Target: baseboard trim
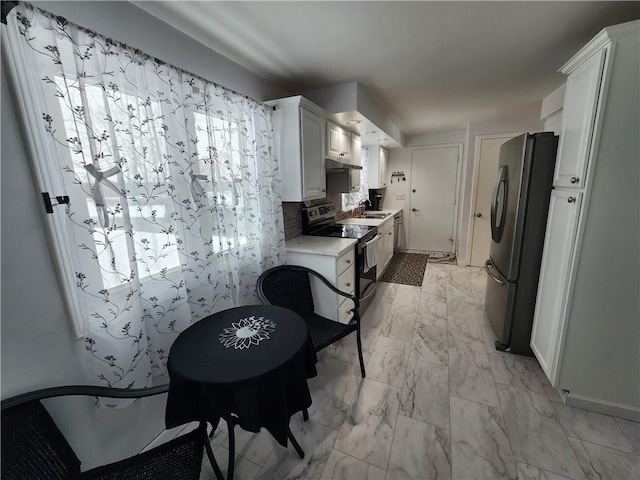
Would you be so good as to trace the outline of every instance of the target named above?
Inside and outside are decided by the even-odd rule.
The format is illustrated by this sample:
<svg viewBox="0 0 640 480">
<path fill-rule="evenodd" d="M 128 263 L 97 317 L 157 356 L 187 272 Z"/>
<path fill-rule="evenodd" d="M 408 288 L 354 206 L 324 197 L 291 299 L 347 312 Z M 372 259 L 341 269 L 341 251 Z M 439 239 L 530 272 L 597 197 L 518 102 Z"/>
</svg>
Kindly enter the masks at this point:
<svg viewBox="0 0 640 480">
<path fill-rule="evenodd" d="M 173 439 L 198 427 L 199 423 L 197 422 L 191 422 L 191 423 L 184 425 L 179 426 L 168 430 L 164 430 L 153 439 L 140 453 L 142 453 L 152 449 Z M 210 426 L 208 423 L 208 431 L 210 431 Z"/>
<path fill-rule="evenodd" d="M 569 392 L 565 400 L 566 405 L 587 410 L 618 417 L 637 422 L 640 422 L 640 408 L 588 397 Z"/>
</svg>

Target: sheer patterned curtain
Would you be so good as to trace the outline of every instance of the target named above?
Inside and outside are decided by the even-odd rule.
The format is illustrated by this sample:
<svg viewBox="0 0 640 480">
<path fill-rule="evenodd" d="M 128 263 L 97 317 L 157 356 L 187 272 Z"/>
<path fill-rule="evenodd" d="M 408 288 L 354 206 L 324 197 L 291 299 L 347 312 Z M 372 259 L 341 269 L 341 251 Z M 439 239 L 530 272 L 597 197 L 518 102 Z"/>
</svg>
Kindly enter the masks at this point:
<svg viewBox="0 0 640 480">
<path fill-rule="evenodd" d="M 150 57 L 133 48 L 91 32 L 22 2 L 9 15 L 3 33 L 3 46 L 24 120 L 38 187 L 55 195 L 69 195 L 70 203 L 47 217 L 75 336 L 84 339 L 99 383 L 111 386 L 140 387 L 148 385 L 152 376 L 165 373 L 168 350 L 177 335 L 194 321 L 227 307 L 258 302 L 254 295 L 255 282 L 261 271 L 284 262 L 284 242 L 278 166 L 271 154 L 272 132 L 270 108 Z"/>
</svg>

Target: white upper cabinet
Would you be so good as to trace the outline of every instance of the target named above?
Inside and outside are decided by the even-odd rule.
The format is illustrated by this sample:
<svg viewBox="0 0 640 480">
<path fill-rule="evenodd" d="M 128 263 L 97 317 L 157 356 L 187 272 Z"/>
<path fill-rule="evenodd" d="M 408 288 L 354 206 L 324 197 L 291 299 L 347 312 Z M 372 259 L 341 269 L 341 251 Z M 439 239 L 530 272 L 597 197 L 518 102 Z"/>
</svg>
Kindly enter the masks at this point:
<svg viewBox="0 0 640 480">
<path fill-rule="evenodd" d="M 368 181 L 368 188 L 372 189 L 383 188 L 387 187 L 388 159 L 388 153 L 386 149 L 378 146 L 368 146 L 366 147 L 362 147 L 367 149 Z"/>
<path fill-rule="evenodd" d="M 326 122 L 326 157 L 330 158 L 335 160 L 339 158 L 342 151 L 342 129 L 336 125 L 330 122 Z"/>
<path fill-rule="evenodd" d="M 324 110 L 301 96 L 296 96 L 265 102 L 275 108 L 273 119 L 275 154 L 278 159 L 282 180 L 281 189 L 282 201 L 289 202 L 296 202 L 326 198 L 326 178 L 324 148 L 324 128 L 325 122 L 322 117 Z"/>
<path fill-rule="evenodd" d="M 351 133 L 351 164 L 361 166 L 361 137 L 356 134 Z"/>
<path fill-rule="evenodd" d="M 350 163 L 351 159 L 351 152 L 352 148 L 351 137 L 351 132 L 341 129 L 341 138 L 342 156 L 344 161 Z"/>
<path fill-rule="evenodd" d="M 557 160 L 554 176 L 554 186 L 581 188 L 585 185 L 585 178 L 593 132 L 593 125 L 596 113 L 605 57 L 608 49 L 603 48 L 587 58 L 574 70 L 569 75 L 567 81 L 560 139 L 559 143 Z"/>
<path fill-rule="evenodd" d="M 327 158 L 344 163 L 355 164 L 359 165 L 359 159 L 360 151 L 358 150 L 357 154 L 358 158 L 357 163 L 354 163 L 354 136 L 359 143 L 359 136 L 352 133 L 331 122 L 326 122 L 326 140 L 325 153 Z"/>
</svg>

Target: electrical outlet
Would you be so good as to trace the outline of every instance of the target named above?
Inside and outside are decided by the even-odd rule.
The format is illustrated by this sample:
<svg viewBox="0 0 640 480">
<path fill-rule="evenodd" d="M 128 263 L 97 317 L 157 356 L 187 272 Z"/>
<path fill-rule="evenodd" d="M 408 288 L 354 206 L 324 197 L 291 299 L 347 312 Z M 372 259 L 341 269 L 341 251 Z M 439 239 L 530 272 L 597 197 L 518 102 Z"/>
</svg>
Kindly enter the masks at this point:
<svg viewBox="0 0 640 480">
<path fill-rule="evenodd" d="M 404 193 L 400 193 L 396 194 L 396 199 L 399 200 L 405 200 L 406 198 L 406 194 Z"/>
</svg>

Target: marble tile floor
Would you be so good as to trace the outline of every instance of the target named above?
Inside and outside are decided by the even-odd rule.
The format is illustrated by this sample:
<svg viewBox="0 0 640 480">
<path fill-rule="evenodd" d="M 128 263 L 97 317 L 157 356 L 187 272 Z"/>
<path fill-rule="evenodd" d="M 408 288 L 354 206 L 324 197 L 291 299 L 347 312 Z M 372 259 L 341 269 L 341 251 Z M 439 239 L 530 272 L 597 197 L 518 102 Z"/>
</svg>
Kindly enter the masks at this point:
<svg viewBox="0 0 640 480">
<path fill-rule="evenodd" d="M 560 394 L 550 385 L 535 359 L 495 351 L 493 344 L 495 338 L 483 311 L 485 273 L 482 269 L 442 264 L 427 264 L 422 288 L 381 282 L 375 300 L 362 319 L 367 378 L 360 377 L 354 338 L 349 337 L 320 353 L 317 376 L 309 381 L 313 399 L 309 421 L 303 422 L 301 413 L 292 417 L 291 428 L 306 454 L 301 461 L 292 447 L 283 448 L 264 430 L 256 435 L 236 428 L 236 479 L 497 479 L 640 479 L 640 423 L 564 406 Z M 217 460 L 225 473 L 228 455 L 226 430 L 220 427 L 211 443 Z M 215 479 L 211 467 L 205 459 L 200 480 Z"/>
</svg>

